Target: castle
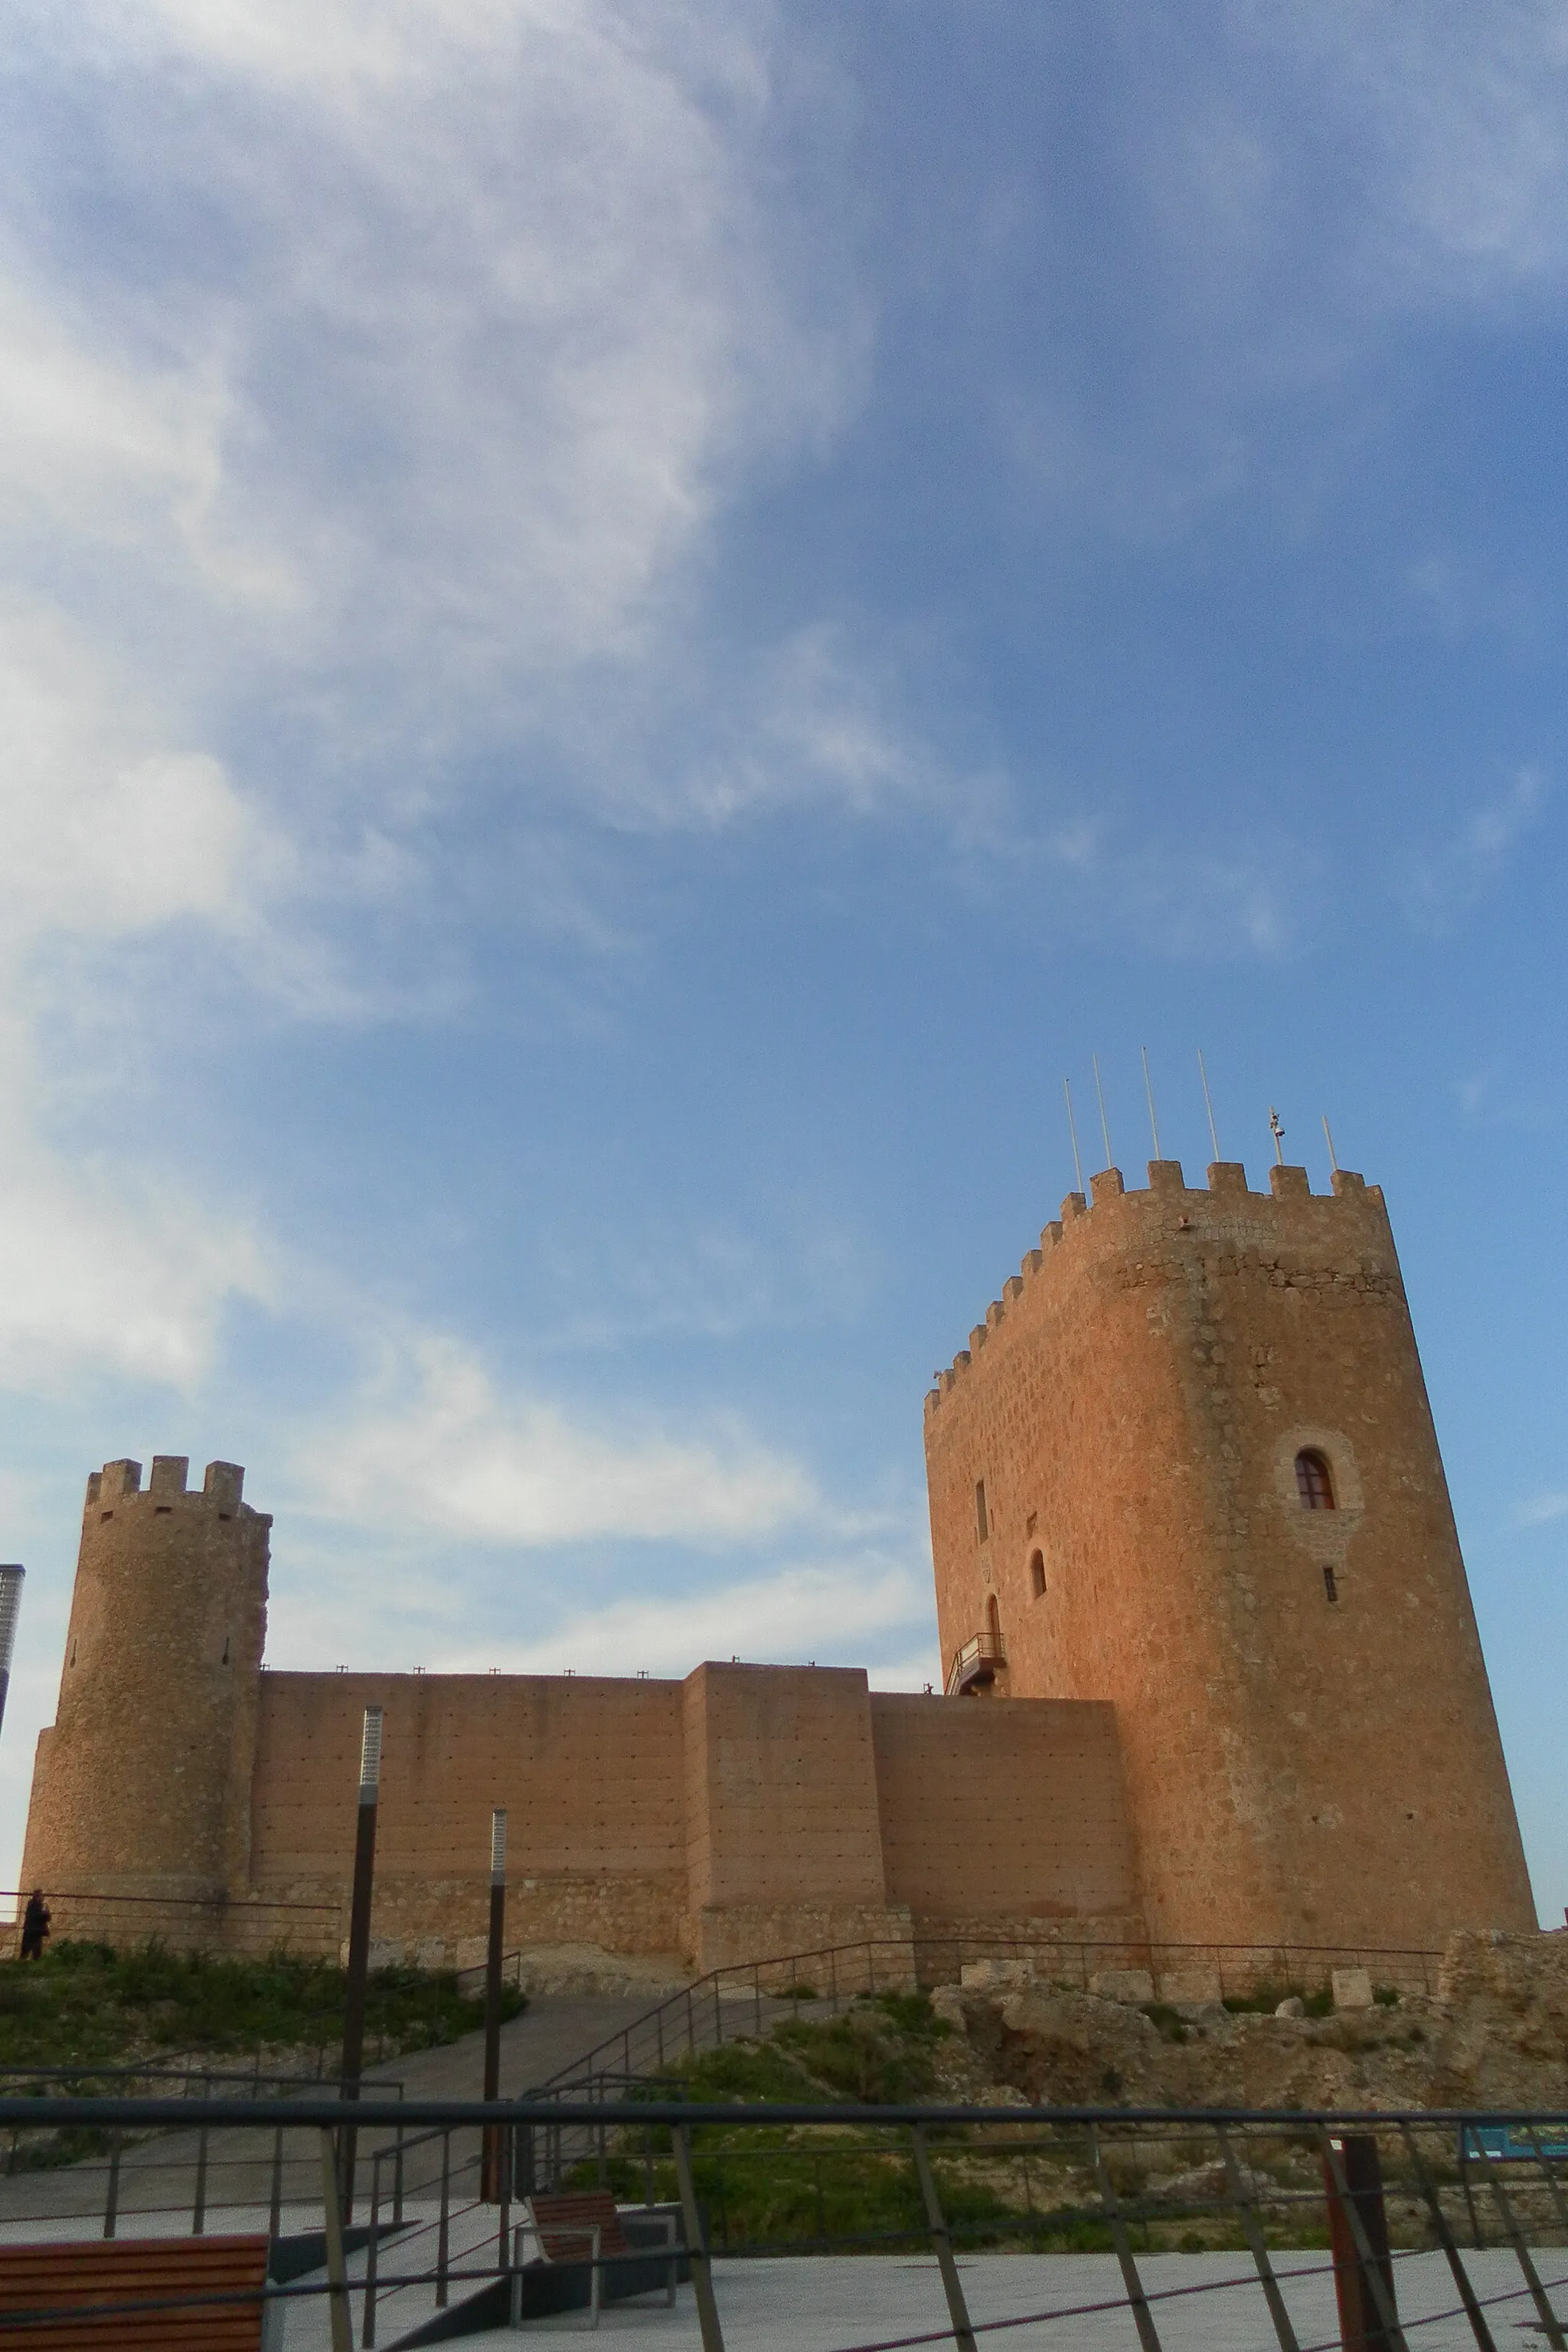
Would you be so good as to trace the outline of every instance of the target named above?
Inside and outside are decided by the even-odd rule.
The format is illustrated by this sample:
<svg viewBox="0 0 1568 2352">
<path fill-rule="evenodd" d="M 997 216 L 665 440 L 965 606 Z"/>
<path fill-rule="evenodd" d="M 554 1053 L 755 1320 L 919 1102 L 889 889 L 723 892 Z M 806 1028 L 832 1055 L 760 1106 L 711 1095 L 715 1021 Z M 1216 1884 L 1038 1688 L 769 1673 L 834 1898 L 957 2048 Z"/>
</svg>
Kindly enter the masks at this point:
<svg viewBox="0 0 1568 2352">
<path fill-rule="evenodd" d="M 46 1885 L 68 1929 L 75 1894 L 199 1906 L 211 1941 L 269 1904 L 342 1906 L 352 1865 L 363 1709 L 385 1708 L 374 1932 L 379 1945 L 435 1963 L 475 1957 L 483 1928 L 491 1806 L 510 1811 L 510 1937 L 696 1969 L 875 1937 L 898 1943 L 959 1931 L 1097 1942 L 1436 1948 L 1455 1927 L 1534 1927 L 1531 1894 L 1435 1432 L 1382 1192 L 1346 1171 L 1314 1196 L 1303 1169 L 1275 1167 L 1265 1195 L 1231 1162 L 1188 1188 L 1178 1162 L 1152 1161 L 1142 1191 L 1109 1168 L 1068 1201 L 926 1400 L 925 1433 L 944 1693 L 873 1694 L 863 1671 L 707 1663 L 684 1680 L 264 1671 L 269 1519 L 243 1502 L 239 1469 L 215 1463 L 192 1492 L 182 1458 L 113 1463 L 89 1478 L 57 1722 L 40 1735 L 22 1882 Z"/>
</svg>

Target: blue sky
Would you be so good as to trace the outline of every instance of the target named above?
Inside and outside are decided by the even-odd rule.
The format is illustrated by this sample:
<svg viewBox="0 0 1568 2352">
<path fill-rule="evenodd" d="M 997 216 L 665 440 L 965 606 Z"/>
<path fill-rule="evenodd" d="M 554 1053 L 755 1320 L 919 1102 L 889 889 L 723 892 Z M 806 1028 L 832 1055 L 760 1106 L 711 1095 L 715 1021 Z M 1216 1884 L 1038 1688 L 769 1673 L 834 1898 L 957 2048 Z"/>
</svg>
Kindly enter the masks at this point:
<svg viewBox="0 0 1568 2352">
<path fill-rule="evenodd" d="M 1224 1150 L 1263 1177 L 1270 1102 L 1320 1183 L 1327 1110 L 1341 1155 L 1389 1193 L 1544 1916 L 1568 1902 L 1556 1737 L 1565 1645 L 1563 842 L 1568 32 L 1556 8 L 1189 7 L 570 0 L 11 0 L 0 94 L 0 1547 L 30 1575 L 0 1770 L 0 1822 L 17 1853 L 35 1729 L 52 1715 L 84 1473 L 120 1453 L 237 1458 L 274 1528 L 274 1662 L 680 1671 L 710 1654 L 866 1663 L 889 1686 L 934 1678 L 920 1400 L 1072 1181 L 1059 1088 L 1100 1055 L 1117 1157 L 1134 1174 L 1148 1153 L 1138 1049 L 1149 1047 L 1166 1151 L 1208 1160 L 1194 1052 L 1205 1050 Z"/>
</svg>

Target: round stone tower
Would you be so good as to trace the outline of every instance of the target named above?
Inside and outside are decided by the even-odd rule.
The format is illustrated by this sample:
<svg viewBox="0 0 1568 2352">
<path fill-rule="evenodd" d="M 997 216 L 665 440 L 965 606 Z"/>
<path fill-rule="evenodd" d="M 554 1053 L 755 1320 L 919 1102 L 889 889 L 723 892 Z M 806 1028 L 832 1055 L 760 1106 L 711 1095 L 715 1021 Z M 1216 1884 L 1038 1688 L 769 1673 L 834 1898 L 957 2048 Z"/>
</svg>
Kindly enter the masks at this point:
<svg viewBox="0 0 1568 2352">
<path fill-rule="evenodd" d="M 1147 1191 L 1128 1192 L 1113 1168 L 1068 1201 L 927 1402 L 926 1439 L 939 1616 L 950 1690 L 988 1697 L 1100 1698 L 1115 1702 L 1150 1933 L 1173 1942 L 1435 1948 L 1454 1927 L 1533 1928 L 1530 1885 L 1457 1533 L 1389 1222 L 1380 1191 L 1337 1171 L 1331 1197 L 1311 1195 L 1303 1169 L 1275 1167 L 1268 1194 L 1250 1192 L 1239 1164 L 1212 1166 L 1206 1189 L 1186 1187 L 1178 1163 L 1152 1162 Z"/>
<path fill-rule="evenodd" d="M 251 1781 L 266 1619 L 269 1517 L 242 1502 L 243 1469 L 225 1463 L 208 1465 L 201 1491 L 186 1491 L 187 1457 L 155 1457 L 145 1491 L 139 1463 L 120 1460 L 89 1475 L 57 1719 L 39 1738 L 22 1881 L 51 1894 L 57 1933 L 72 1931 L 73 1896 L 100 1898 L 79 1911 L 78 1928 L 102 1933 L 110 1922 L 102 1899 L 121 1898 L 111 1924 L 120 1932 L 199 1940 L 216 1923 L 216 1908 L 247 1885 Z"/>
</svg>

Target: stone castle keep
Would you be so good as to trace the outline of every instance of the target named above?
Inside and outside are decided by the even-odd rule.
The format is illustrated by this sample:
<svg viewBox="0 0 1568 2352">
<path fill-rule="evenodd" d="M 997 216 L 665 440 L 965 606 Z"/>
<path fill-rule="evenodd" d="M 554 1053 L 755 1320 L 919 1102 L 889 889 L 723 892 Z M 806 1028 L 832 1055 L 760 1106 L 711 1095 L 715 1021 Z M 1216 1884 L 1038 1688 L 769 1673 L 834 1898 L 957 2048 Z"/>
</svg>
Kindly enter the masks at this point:
<svg viewBox="0 0 1568 2352">
<path fill-rule="evenodd" d="M 1153 1161 L 1142 1192 L 1109 1169 L 1068 1201 L 926 1401 L 925 1431 L 944 1695 L 874 1694 L 860 1670 L 704 1664 L 683 1681 L 264 1671 L 269 1518 L 242 1501 L 240 1470 L 215 1463 L 192 1492 L 183 1458 L 113 1463 L 90 1478 L 56 1724 L 40 1734 L 22 1882 L 47 1886 L 68 1930 L 72 1895 L 199 1903 L 216 1941 L 271 1904 L 343 1905 L 352 1864 L 363 1709 L 385 1708 L 374 1936 L 429 1962 L 477 1957 L 487 1897 L 490 1807 L 510 1811 L 509 1939 L 697 1969 L 872 1937 L 905 1941 L 955 1930 L 1079 1941 L 1436 1948 L 1457 1926 L 1532 1930 L 1531 1895 L 1438 1449 L 1382 1192 L 1344 1171 L 1317 1197 L 1301 1169 L 1275 1168 L 1263 1195 L 1229 1162 L 1190 1189 L 1177 1162 Z"/>
</svg>

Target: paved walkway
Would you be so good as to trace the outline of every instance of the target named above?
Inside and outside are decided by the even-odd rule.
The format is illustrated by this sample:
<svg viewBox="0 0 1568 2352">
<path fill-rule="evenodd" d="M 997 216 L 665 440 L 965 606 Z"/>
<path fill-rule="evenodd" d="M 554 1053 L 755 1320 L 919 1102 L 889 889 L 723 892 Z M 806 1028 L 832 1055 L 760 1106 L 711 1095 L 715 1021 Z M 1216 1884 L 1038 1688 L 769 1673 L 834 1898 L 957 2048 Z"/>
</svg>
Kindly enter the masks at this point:
<svg viewBox="0 0 1568 2352">
<path fill-rule="evenodd" d="M 810 2255 L 715 2266 L 715 2296 L 727 2352 L 856 2352 L 856 2347 L 937 2336 L 938 2345 L 953 2343 L 937 2263 L 883 2255 Z M 973 2323 L 1040 2318 L 979 2340 L 1036 2352 L 1138 2352 L 1138 2338 L 1113 2255 L 1096 2253 L 993 2253 L 964 2258 L 958 2269 Z M 1279 2352 L 1279 2342 L 1248 2257 L 1229 2253 L 1156 2253 L 1139 2263 L 1163 2352 Z M 1399 2262 L 1399 2304 L 1411 2352 L 1478 2352 L 1442 2253 L 1416 2253 Z M 700 2344 L 691 2288 L 682 2285 L 672 2311 L 658 2296 L 609 2307 L 599 2321 L 599 2333 L 667 2352 Z M 1340 2329 L 1323 2252 L 1279 2257 L 1279 2265 L 1314 2272 L 1314 2277 L 1285 2280 L 1283 2293 L 1303 2350 L 1340 2344 Z M 1480 2295 L 1508 2295 L 1489 2314 L 1500 2348 L 1543 2343 L 1510 2253 L 1471 2254 L 1471 2276 Z M 290 2314 L 286 2352 L 327 2352 L 327 2314 L 319 2305 Z M 582 2313 L 529 2323 L 526 2334 L 563 2345 L 584 2326 Z M 1550 2248 L 1542 2254 L 1543 2277 L 1568 2284 L 1568 2252 Z M 469 2343 L 518 2343 L 510 2331 L 488 2332 Z M 395 2343 L 389 2326 L 380 2343 Z"/>
<path fill-rule="evenodd" d="M 501 2091 L 520 2095 L 647 2011 L 647 1998 L 542 1996 L 501 2030 Z M 194 2120 L 190 2127 L 159 2134 L 123 2151 L 118 2193 L 121 2235 L 163 2227 L 157 2216 L 184 2216 L 182 2227 L 190 2228 L 202 2166 L 201 2134 Z M 214 2134 L 208 2147 L 203 2195 L 209 2233 L 232 2227 L 225 2208 L 267 2208 L 270 2197 L 275 2133 L 263 2129 Z M 69 2168 L 0 2178 L 0 2222 L 13 2237 L 27 2220 L 102 2217 L 108 2188 L 108 2164 L 97 2159 Z M 455 2042 L 391 2061 L 366 2073 L 365 2087 L 401 2082 L 405 2098 L 479 2098 L 483 2085 L 483 2035 L 470 2034 Z M 289 2132 L 283 2194 L 290 2201 L 319 2198 L 316 2151 L 308 2134 Z M 410 2153 L 405 2164 L 405 2192 L 415 2196 L 438 2180 L 441 2150 L 437 2140 Z M 477 2164 L 478 2134 L 453 2135 L 452 2161 L 460 2175 Z M 376 2142 L 363 2134 L 357 2179 L 362 2200 L 369 2192 L 369 2157 Z"/>
<path fill-rule="evenodd" d="M 595 2046 L 633 2023 L 656 2004 L 657 1995 L 643 1992 L 634 1996 L 544 1995 L 532 1998 L 524 2012 L 500 2028 L 500 2083 L 503 2095 L 518 2095 L 540 2084 Z M 483 2038 L 476 2032 L 451 2043 L 403 2057 L 368 2072 L 365 2081 L 402 2081 L 407 2098 L 478 2098 L 482 2095 Z"/>
<path fill-rule="evenodd" d="M 953 2342 L 935 2261 L 909 2256 L 773 2258 L 716 2263 L 713 2286 L 726 2352 L 862 2352 L 862 2347 Z M 984 2343 L 1039 2352 L 1139 2352 L 1139 2338 L 1112 2255 L 963 2255 L 959 2272 L 970 2315 Z M 1262 2294 L 1246 2254 L 1144 2254 L 1139 2267 L 1163 2352 L 1279 2352 Z M 1397 2302 L 1410 2352 L 1475 2352 L 1475 2341 L 1440 2252 L 1396 2256 Z M 434 2215 L 409 2210 L 414 2228 L 379 2251 L 384 2295 L 378 2299 L 376 2343 L 386 2348 L 435 2314 L 434 2291 L 423 2283 L 395 2291 L 397 2273 L 427 2259 Z M 1512 2254 L 1491 2250 L 1466 2257 L 1470 2277 L 1501 2352 L 1542 2343 L 1542 2335 Z M 693 2291 L 682 2285 L 672 2309 L 660 2294 L 604 2309 L 599 2334 L 660 2352 L 695 2352 L 700 2342 Z M 1340 2333 L 1325 2253 L 1277 2254 L 1281 2288 L 1303 2352 L 1337 2352 Z M 495 2262 L 494 2211 L 472 2208 L 452 2217 L 453 2305 L 476 2288 Z M 318 2272 L 286 2300 L 283 2352 L 331 2352 L 330 2318 Z M 1568 2291 L 1568 2251 L 1546 2247 L 1535 2258 L 1560 2315 Z M 522 2334 L 563 2344 L 584 2329 L 585 2312 L 529 2322 Z M 362 2340 L 363 2252 L 349 2261 L 354 2343 Z M 478 2344 L 517 2343 L 515 2332 L 499 2328 L 465 2340 Z M 236 2225 L 265 2228 L 265 2215 L 235 2216 Z"/>
<path fill-rule="evenodd" d="M 809 2257 L 721 2262 L 715 2267 L 715 2296 L 727 2352 L 846 2352 L 920 2339 L 953 2342 L 935 2261 L 889 2257 Z M 963 2257 L 960 2275 L 973 2322 L 1023 2322 L 980 2341 L 1032 2352 L 1139 2352 L 1139 2341 L 1114 2256 L 1018 2254 Z M 1140 2268 L 1163 2352 L 1279 2352 L 1266 2305 L 1246 2254 L 1142 2256 Z M 1396 2284 L 1410 2352 L 1475 2352 L 1475 2341 L 1440 2252 L 1399 2257 Z M 1499 2348 L 1539 2345 L 1543 2339 L 1512 2255 L 1490 2251 L 1469 2257 L 1470 2276 L 1482 2298 L 1499 2297 L 1488 2314 Z M 670 2310 L 658 2296 L 605 2309 L 599 2333 L 663 2352 L 700 2343 L 692 2290 L 686 2285 Z M 1340 2345 L 1332 2284 L 1321 2252 L 1279 2256 L 1279 2269 L 1312 2273 L 1281 2281 L 1302 2351 Z M 285 2352 L 329 2352 L 328 2315 L 319 2303 L 290 2310 Z M 584 2326 L 582 2313 L 530 2323 L 523 2334 L 563 2344 Z M 1562 2312 L 1568 2285 L 1568 2252 L 1547 2248 L 1538 2257 L 1543 2278 L 1559 2285 L 1554 2306 Z M 390 2347 L 401 2326 L 390 2304 L 377 2341 Z M 517 2343 L 517 2335 L 502 2329 L 467 2340 L 479 2344 Z"/>
</svg>

